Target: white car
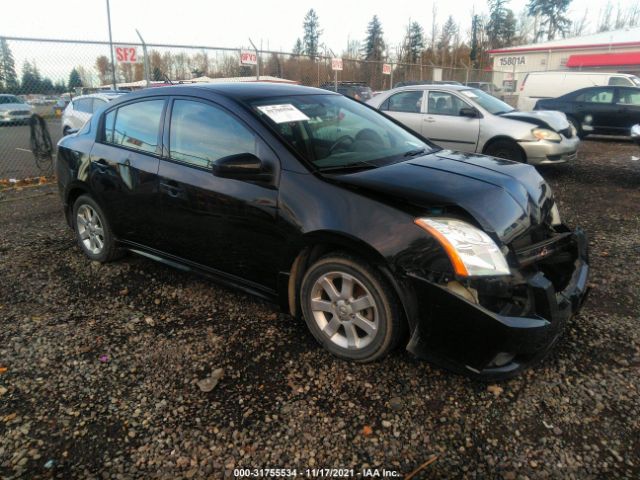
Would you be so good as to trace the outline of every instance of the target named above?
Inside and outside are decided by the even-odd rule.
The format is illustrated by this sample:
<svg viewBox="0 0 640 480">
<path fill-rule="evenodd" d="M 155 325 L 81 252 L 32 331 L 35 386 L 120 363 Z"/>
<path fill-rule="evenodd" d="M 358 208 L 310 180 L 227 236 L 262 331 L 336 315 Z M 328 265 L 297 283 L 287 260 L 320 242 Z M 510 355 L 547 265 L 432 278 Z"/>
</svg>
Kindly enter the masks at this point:
<svg viewBox="0 0 640 480">
<path fill-rule="evenodd" d="M 366 103 L 394 118 L 416 132 L 444 148 L 463 152 L 478 153 L 535 165 L 562 163 L 577 158 L 577 149 L 580 141 L 564 113 L 551 111 L 520 112 L 500 100 L 481 90 L 458 85 L 417 85 L 394 89 L 374 97 Z"/>
<path fill-rule="evenodd" d="M 0 125 L 5 124 L 16 124 L 20 123 L 24 124 L 28 123 L 34 112 L 34 107 L 26 103 L 16 96 L 7 94 L 0 94 Z"/>
<path fill-rule="evenodd" d="M 103 92 L 92 94 L 75 97 L 66 107 L 62 115 L 62 132 L 64 136 L 68 135 L 73 132 L 80 130 L 87 121 L 92 117 L 93 113 L 106 104 L 123 94 L 120 92 Z"/>
</svg>

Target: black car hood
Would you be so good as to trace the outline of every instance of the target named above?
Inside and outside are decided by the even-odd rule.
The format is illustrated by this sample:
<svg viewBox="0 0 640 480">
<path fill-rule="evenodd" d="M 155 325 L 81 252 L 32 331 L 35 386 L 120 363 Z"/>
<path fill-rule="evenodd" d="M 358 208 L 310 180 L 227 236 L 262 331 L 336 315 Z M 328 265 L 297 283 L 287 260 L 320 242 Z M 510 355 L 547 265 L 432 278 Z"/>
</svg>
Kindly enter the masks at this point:
<svg viewBox="0 0 640 480">
<path fill-rule="evenodd" d="M 384 202 L 384 195 L 391 200 L 401 200 L 425 209 L 425 216 L 435 207 L 458 207 L 464 210 L 476 220 L 486 232 L 494 233 L 504 243 L 509 243 L 532 226 L 548 221 L 554 201 L 550 187 L 533 167 L 506 160 L 474 154 L 467 154 L 443 150 L 411 160 L 371 170 L 340 176 L 340 181 L 371 192 Z"/>
<path fill-rule="evenodd" d="M 526 112 L 516 111 L 500 114 L 501 117 L 517 120 L 533 124 L 539 127 L 553 130 L 559 132 L 569 128 L 569 123 L 564 113 L 555 111 L 539 111 Z"/>
</svg>

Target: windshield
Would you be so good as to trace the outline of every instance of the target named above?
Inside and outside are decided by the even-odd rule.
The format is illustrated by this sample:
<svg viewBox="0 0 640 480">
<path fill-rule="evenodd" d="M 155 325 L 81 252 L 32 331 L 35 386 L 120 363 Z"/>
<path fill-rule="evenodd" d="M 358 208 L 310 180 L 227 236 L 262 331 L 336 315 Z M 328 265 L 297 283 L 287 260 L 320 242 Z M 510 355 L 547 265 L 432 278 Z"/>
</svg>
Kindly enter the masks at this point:
<svg viewBox="0 0 640 480">
<path fill-rule="evenodd" d="M 305 96 L 272 97 L 251 102 L 251 106 L 259 117 L 276 129 L 284 140 L 302 156 L 320 170 L 332 170 L 355 167 L 373 168 L 405 160 L 410 157 L 432 151 L 437 148 L 413 135 L 370 108 L 341 96 L 331 95 L 303 95 Z"/>
<path fill-rule="evenodd" d="M 6 95 L 4 96 L 0 96 L 0 104 L 21 104 L 25 102 L 21 101 L 18 97 L 11 95 Z"/>
<path fill-rule="evenodd" d="M 514 111 L 514 108 L 501 100 L 479 89 L 462 90 L 461 93 L 482 107 L 488 112 L 495 115 Z"/>
</svg>

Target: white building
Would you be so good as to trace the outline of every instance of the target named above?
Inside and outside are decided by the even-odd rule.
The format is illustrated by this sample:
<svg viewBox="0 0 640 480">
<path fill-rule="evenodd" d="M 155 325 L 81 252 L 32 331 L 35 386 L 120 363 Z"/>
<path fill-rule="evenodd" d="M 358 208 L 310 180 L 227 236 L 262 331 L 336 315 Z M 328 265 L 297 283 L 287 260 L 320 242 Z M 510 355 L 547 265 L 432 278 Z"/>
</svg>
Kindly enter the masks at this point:
<svg viewBox="0 0 640 480">
<path fill-rule="evenodd" d="M 640 28 L 625 29 L 546 42 L 492 50 L 488 52 L 492 59 L 493 81 L 497 86 L 516 91 L 528 72 L 552 70 L 599 71 L 640 74 Z"/>
</svg>

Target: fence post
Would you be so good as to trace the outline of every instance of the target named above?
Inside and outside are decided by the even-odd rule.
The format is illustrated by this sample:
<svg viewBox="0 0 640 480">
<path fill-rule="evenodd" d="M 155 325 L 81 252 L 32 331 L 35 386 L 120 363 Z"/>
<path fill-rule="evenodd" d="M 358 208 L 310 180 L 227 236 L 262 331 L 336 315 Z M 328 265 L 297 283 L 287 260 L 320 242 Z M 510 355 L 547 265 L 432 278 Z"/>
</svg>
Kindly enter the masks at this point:
<svg viewBox="0 0 640 480">
<path fill-rule="evenodd" d="M 146 83 L 146 87 L 149 88 L 150 84 L 149 73 L 149 62 L 147 50 L 145 41 L 144 40 L 139 31 L 136 28 L 136 32 L 139 37 L 142 44 L 144 57 L 144 71 Z"/>
<path fill-rule="evenodd" d="M 256 53 L 256 81 L 260 81 L 260 62 L 259 51 L 255 45 L 249 37 L 249 41 L 253 47 Z"/>
<path fill-rule="evenodd" d="M 109 41 L 110 53 L 111 63 L 112 77 L 113 89 L 117 91 L 116 76 L 116 66 L 114 60 L 113 46 L 111 26 L 110 9 L 109 0 L 106 0 L 107 7 L 108 23 Z"/>
</svg>

